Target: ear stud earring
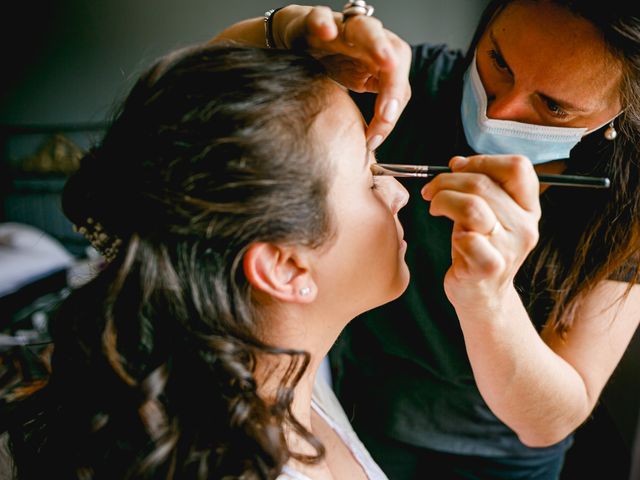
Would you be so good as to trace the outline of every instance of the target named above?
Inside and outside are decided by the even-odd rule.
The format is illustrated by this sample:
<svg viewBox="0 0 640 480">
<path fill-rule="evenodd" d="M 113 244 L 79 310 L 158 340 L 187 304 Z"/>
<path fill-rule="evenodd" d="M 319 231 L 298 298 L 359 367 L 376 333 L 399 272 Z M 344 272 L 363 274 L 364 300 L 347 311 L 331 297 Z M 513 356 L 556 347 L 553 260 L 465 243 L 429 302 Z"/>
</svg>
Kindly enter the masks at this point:
<svg viewBox="0 0 640 480">
<path fill-rule="evenodd" d="M 300 288 L 299 293 L 302 296 L 306 296 L 310 294 L 311 290 L 309 287 L 302 287 L 304 288 Z"/>
</svg>

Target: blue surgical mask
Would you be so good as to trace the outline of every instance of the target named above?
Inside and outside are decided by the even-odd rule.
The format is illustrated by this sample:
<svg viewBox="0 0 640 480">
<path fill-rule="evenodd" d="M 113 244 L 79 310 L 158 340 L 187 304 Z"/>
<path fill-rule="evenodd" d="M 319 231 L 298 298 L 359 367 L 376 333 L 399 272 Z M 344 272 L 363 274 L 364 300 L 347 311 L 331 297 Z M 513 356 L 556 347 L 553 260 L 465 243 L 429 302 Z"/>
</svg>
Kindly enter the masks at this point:
<svg viewBox="0 0 640 480">
<path fill-rule="evenodd" d="M 487 117 L 487 96 L 477 69 L 475 54 L 473 60 L 464 77 L 463 95 L 461 107 L 462 121 L 467 142 L 474 151 L 481 154 L 519 154 L 527 156 L 534 165 L 558 159 L 568 158 L 570 150 L 576 145 L 587 132 L 587 128 L 571 128 L 546 126 L 523 123 L 514 121 L 491 119 Z"/>
</svg>

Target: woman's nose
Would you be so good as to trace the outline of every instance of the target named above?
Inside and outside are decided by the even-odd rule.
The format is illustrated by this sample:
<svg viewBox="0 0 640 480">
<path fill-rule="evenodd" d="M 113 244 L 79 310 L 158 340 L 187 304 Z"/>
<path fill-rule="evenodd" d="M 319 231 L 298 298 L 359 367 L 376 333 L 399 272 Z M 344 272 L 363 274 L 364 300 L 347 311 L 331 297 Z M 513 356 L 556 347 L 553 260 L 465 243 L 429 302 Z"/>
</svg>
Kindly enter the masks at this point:
<svg viewBox="0 0 640 480">
<path fill-rule="evenodd" d="M 392 199 L 391 204 L 391 210 L 394 215 L 398 213 L 408 202 L 409 198 L 409 194 L 405 187 L 397 180 L 390 176 L 391 184 Z"/>
</svg>

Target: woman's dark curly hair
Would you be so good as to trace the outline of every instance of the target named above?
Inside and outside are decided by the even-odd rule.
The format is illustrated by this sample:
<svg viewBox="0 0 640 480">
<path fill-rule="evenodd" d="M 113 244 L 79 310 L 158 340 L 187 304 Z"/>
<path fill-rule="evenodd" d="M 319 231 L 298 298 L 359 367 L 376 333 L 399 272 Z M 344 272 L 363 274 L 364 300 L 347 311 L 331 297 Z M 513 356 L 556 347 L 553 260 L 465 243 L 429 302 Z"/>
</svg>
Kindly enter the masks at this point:
<svg viewBox="0 0 640 480">
<path fill-rule="evenodd" d="M 243 254 L 252 242 L 272 242 L 319 247 L 331 236 L 331 218 L 326 199 L 329 187 L 328 162 L 313 140 L 312 125 L 332 90 L 322 66 L 309 56 L 226 44 L 193 47 L 173 53 L 157 63 L 135 85 L 100 145 L 83 158 L 79 171 L 68 181 L 63 196 L 64 213 L 77 225 L 92 229 L 103 245 L 118 237 L 122 241 L 114 257 L 94 279 L 72 293 L 50 324 L 55 347 L 49 384 L 32 399 L 36 414 L 18 419 L 10 434 L 18 478 L 101 479 L 130 478 L 276 478 L 290 457 L 312 463 L 323 456 L 323 447 L 291 414 L 293 390 L 309 362 L 308 354 L 267 345 L 259 339 L 260 311 L 241 268 Z M 274 356 L 288 363 L 274 400 L 260 397 L 254 374 L 258 355 Z M 285 428 L 294 430 L 316 448 L 317 455 L 307 456 L 290 451 L 285 440 Z"/>
</svg>

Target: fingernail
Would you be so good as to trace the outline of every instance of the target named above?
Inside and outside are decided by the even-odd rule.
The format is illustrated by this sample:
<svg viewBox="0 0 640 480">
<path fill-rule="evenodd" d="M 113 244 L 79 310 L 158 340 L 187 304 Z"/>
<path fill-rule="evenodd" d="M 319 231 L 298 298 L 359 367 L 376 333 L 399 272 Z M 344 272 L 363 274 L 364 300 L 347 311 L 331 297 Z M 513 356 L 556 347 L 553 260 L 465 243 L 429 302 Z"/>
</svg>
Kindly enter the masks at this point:
<svg viewBox="0 0 640 480">
<path fill-rule="evenodd" d="M 462 169 L 468 162 L 469 161 L 467 157 L 457 156 L 452 159 L 450 163 L 450 167 L 454 170 Z"/>
<path fill-rule="evenodd" d="M 371 151 L 375 151 L 380 145 L 382 143 L 383 139 L 382 135 L 376 135 L 367 141 L 367 148 Z"/>
<path fill-rule="evenodd" d="M 383 119 L 388 122 L 394 122 L 396 118 L 398 112 L 399 104 L 398 100 L 392 98 L 385 106 L 382 113 Z"/>
</svg>

